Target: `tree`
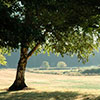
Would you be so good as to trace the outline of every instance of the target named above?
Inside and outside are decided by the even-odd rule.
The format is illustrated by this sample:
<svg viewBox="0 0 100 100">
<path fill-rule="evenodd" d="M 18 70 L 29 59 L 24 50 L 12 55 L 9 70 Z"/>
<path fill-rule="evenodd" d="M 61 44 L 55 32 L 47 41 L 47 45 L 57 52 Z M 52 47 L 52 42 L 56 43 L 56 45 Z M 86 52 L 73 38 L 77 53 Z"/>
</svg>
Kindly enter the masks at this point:
<svg viewBox="0 0 100 100">
<path fill-rule="evenodd" d="M 25 71 L 28 59 L 34 54 L 42 53 L 45 51 L 49 53 L 50 52 L 58 54 L 59 52 L 62 56 L 65 54 L 69 55 L 73 55 L 76 54 L 78 58 L 84 62 L 88 59 L 88 56 L 92 53 L 95 48 L 96 50 L 99 44 L 99 34 L 98 34 L 100 30 L 99 28 L 100 18 L 100 6 L 99 8 L 100 3 L 99 0 L 47 0 L 0 0 L 0 44 L 1 48 L 4 47 L 8 49 L 9 51 L 9 48 L 13 51 L 17 49 L 20 49 L 20 58 L 18 64 L 16 78 L 14 82 L 10 87 L 9 90 L 20 90 L 26 87 L 25 80 L 24 75 L 25 77 Z"/>
<path fill-rule="evenodd" d="M 64 61 L 60 61 L 57 63 L 57 67 L 67 67 L 67 65 Z"/>
<path fill-rule="evenodd" d="M 43 61 L 41 66 L 47 68 L 51 67 L 50 66 L 48 61 Z"/>
</svg>

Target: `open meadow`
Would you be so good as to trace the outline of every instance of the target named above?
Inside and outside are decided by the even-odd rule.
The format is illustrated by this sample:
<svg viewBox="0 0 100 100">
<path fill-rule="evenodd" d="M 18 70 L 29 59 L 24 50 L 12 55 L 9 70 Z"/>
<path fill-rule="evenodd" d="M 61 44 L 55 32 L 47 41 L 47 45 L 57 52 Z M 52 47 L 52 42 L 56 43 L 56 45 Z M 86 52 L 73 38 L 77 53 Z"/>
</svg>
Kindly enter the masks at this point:
<svg viewBox="0 0 100 100">
<path fill-rule="evenodd" d="M 30 72 L 26 72 L 26 82 L 29 87 L 29 88 L 24 90 L 11 92 L 6 91 L 6 90 L 13 82 L 15 78 L 16 70 L 17 69 L 0 69 L 0 100 L 100 100 L 100 77 L 99 75 L 93 76 L 74 76 L 62 75 L 46 74 L 34 73 Z"/>
</svg>

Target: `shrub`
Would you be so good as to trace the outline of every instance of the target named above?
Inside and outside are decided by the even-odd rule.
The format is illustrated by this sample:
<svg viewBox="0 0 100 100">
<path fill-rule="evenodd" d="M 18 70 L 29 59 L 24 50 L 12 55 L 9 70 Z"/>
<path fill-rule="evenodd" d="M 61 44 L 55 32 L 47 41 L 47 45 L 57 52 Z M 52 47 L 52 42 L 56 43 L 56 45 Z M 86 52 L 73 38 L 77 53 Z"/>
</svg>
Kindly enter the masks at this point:
<svg viewBox="0 0 100 100">
<path fill-rule="evenodd" d="M 41 65 L 41 67 L 49 68 L 50 66 L 48 61 L 43 61 Z"/>
<path fill-rule="evenodd" d="M 100 68 L 96 69 L 88 69 L 83 71 L 82 74 L 100 74 Z"/>
<path fill-rule="evenodd" d="M 60 61 L 57 63 L 57 67 L 66 67 L 67 65 L 64 61 Z"/>
</svg>

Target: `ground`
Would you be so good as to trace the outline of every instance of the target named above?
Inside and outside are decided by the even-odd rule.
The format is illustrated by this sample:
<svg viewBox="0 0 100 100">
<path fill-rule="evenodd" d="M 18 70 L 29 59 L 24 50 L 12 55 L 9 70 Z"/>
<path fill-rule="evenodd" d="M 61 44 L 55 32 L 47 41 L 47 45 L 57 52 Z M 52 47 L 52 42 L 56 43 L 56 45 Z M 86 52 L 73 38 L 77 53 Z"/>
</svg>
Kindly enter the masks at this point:
<svg viewBox="0 0 100 100">
<path fill-rule="evenodd" d="M 58 75 L 46 74 L 42 74 L 26 72 L 25 79 L 26 77 L 26 82 L 30 89 L 28 90 L 17 91 L 11 92 L 7 92 L 6 90 L 13 82 L 15 78 L 16 70 L 17 69 L 0 69 L 0 100 L 100 100 L 100 76 L 74 76 Z"/>
</svg>

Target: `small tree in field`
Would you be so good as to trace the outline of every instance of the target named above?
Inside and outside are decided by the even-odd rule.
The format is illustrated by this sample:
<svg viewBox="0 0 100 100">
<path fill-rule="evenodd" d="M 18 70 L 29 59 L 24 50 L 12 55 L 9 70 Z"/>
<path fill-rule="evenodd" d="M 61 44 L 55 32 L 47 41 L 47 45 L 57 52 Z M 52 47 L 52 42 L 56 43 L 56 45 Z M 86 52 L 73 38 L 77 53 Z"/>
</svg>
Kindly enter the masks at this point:
<svg viewBox="0 0 100 100">
<path fill-rule="evenodd" d="M 99 42 L 100 35 L 98 34 L 100 31 L 99 24 L 100 26 L 100 1 L 98 0 L 0 0 L 0 48 L 4 47 L 8 49 L 9 47 L 13 51 L 19 49 L 20 49 L 20 56 L 18 64 L 17 69 L 16 77 L 14 83 L 10 86 L 9 90 L 20 90 L 28 86 L 26 85 L 25 80 L 25 71 L 27 63 L 27 62 L 32 55 L 35 54 L 46 52 L 59 53 L 63 56 L 64 54 L 71 55 L 69 56 L 76 54 L 78 58 L 84 62 L 86 62 L 88 58 L 88 56 L 92 53 L 94 49 L 97 49 Z M 94 42 L 94 37 L 98 38 L 97 39 L 96 38 Z"/>
<path fill-rule="evenodd" d="M 49 68 L 50 66 L 48 61 L 43 61 L 41 67 Z"/>
<path fill-rule="evenodd" d="M 60 61 L 57 63 L 57 67 L 67 67 L 67 65 L 64 61 Z"/>
</svg>

